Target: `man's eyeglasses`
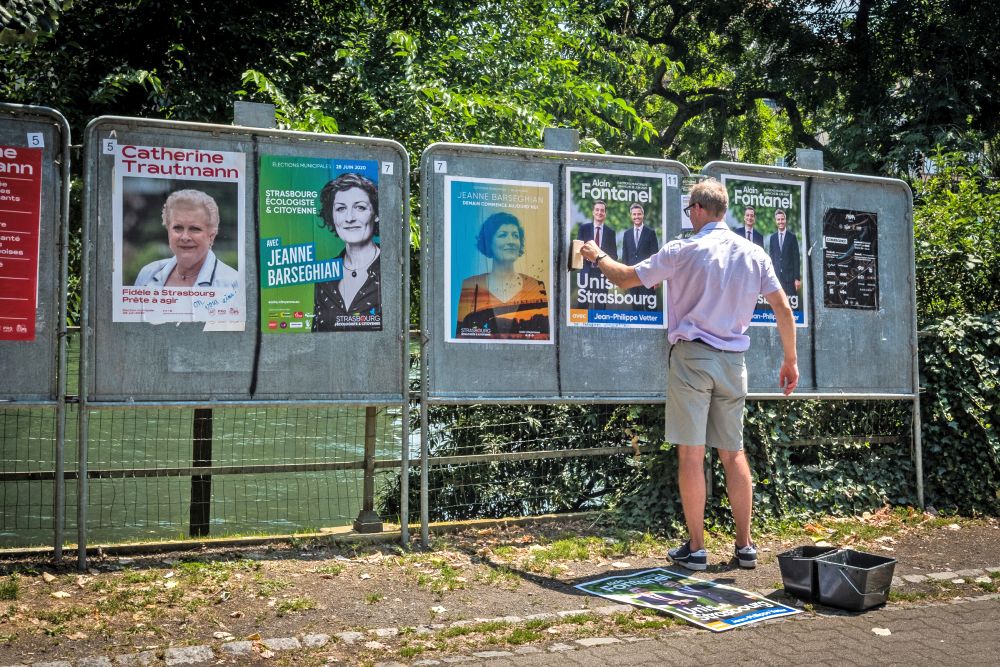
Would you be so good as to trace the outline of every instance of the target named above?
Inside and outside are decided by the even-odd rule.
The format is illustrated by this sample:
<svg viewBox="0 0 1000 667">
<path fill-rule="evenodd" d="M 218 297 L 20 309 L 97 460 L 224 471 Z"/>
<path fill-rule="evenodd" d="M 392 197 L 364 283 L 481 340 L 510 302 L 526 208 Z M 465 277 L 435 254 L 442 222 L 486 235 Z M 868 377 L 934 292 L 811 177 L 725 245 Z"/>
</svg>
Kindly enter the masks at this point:
<svg viewBox="0 0 1000 667">
<path fill-rule="evenodd" d="M 697 203 L 692 203 L 682 209 L 684 214 L 689 217 L 690 211 L 691 209 L 696 206 L 700 204 Z"/>
</svg>

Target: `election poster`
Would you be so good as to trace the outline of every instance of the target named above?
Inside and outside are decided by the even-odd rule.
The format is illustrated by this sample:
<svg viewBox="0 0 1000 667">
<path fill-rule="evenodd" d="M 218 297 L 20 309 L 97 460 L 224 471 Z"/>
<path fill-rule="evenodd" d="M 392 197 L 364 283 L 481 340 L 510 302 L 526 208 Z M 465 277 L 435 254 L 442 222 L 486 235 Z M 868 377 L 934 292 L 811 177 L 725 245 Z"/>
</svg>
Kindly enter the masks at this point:
<svg viewBox="0 0 1000 667">
<path fill-rule="evenodd" d="M 680 203 L 681 225 L 682 232 L 689 232 L 693 231 L 693 226 L 688 213 L 688 207 L 690 203 L 690 193 L 694 186 L 708 177 L 701 175 L 684 176 L 680 180 L 681 199 Z"/>
<path fill-rule="evenodd" d="M 13 341 L 31 341 L 35 339 L 39 264 L 42 161 L 42 149 L 7 146 L 0 146 L 0 340 Z"/>
<path fill-rule="evenodd" d="M 804 251 L 805 228 L 805 200 L 804 183 L 800 181 L 722 175 L 721 179 L 728 192 L 730 202 L 725 221 L 734 232 L 741 235 L 764 249 L 770 257 L 781 286 L 788 298 L 796 325 L 802 327 L 809 325 L 805 305 L 807 297 L 808 254 Z M 751 325 L 764 326 L 776 326 L 774 314 L 763 296 L 759 294 Z"/>
<path fill-rule="evenodd" d="M 113 264 L 112 269 L 113 321 L 154 323 L 205 322 L 205 330 L 242 330 L 246 319 L 245 296 L 245 153 L 159 146 L 143 146 L 109 143 L 114 147 L 114 174 L 112 185 Z"/>
<path fill-rule="evenodd" d="M 554 330 L 549 288 L 553 283 L 552 264 L 552 184 L 541 182 L 445 176 L 445 330 L 447 342 L 470 343 L 552 344 Z"/>
<path fill-rule="evenodd" d="M 381 284 L 381 242 L 379 233 L 378 162 L 373 160 L 363 160 L 262 155 L 260 159 L 259 204 L 260 306 L 262 332 L 268 334 L 300 334 L 318 332 L 382 331 Z"/>
<path fill-rule="evenodd" d="M 797 614 L 801 611 L 773 601 L 765 597 L 729 586 L 680 574 L 660 567 L 626 575 L 609 577 L 579 584 L 575 587 L 592 595 L 603 597 L 622 603 L 663 611 L 698 626 L 717 632 L 721 632 L 760 621 Z"/>
<path fill-rule="evenodd" d="M 657 252 L 664 241 L 666 213 L 665 187 L 669 176 L 662 174 L 595 169 L 567 168 L 566 173 L 566 216 L 565 233 L 568 248 L 575 239 L 582 242 L 594 241 L 608 257 L 631 266 L 640 263 Z M 606 279 L 598 266 L 584 259 L 583 268 L 571 270 L 568 282 L 567 319 L 569 326 L 584 326 L 642 328 L 663 328 L 666 321 L 666 307 L 662 284 L 652 288 L 641 286 L 621 290 Z"/>
<path fill-rule="evenodd" d="M 845 308 L 861 310 L 878 310 L 879 298 L 877 213 L 834 208 L 825 211 L 823 222 L 824 284 L 824 306 L 831 308 Z"/>
</svg>

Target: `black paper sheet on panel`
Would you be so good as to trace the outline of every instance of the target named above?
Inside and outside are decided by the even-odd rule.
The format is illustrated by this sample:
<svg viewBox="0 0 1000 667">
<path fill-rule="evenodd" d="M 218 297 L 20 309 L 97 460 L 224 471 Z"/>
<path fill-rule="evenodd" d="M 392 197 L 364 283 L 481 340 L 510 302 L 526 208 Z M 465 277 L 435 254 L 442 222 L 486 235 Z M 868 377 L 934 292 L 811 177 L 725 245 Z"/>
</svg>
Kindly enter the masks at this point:
<svg viewBox="0 0 1000 667">
<path fill-rule="evenodd" d="M 823 222 L 824 260 L 824 305 L 829 308 L 845 308 L 863 310 L 877 310 L 879 289 L 878 274 L 877 219 L 876 213 L 834 208 L 825 211 Z"/>
</svg>

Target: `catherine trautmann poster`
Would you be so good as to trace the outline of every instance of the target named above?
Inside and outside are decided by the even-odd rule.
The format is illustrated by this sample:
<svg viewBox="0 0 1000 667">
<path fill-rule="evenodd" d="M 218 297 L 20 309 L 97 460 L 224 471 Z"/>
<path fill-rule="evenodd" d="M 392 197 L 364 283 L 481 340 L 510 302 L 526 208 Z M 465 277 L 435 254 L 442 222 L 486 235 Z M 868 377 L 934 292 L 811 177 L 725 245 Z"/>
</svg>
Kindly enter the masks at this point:
<svg viewBox="0 0 1000 667">
<path fill-rule="evenodd" d="M 113 322 L 207 322 L 206 331 L 215 328 L 224 330 L 241 329 L 245 319 L 245 153 L 173 147 L 110 144 L 113 148 L 112 215 L 113 251 L 112 276 Z"/>
<path fill-rule="evenodd" d="M 494 342 L 526 344 L 552 344 L 554 329 L 549 291 L 552 284 L 552 187 L 550 183 L 448 176 L 445 180 L 445 322 L 446 342 Z"/>
<path fill-rule="evenodd" d="M 272 334 L 295 334 L 336 331 L 380 331 L 382 327 L 381 294 L 381 258 L 378 198 L 378 165 L 377 161 L 261 155 L 260 163 L 259 205 L 260 217 L 260 295 L 261 331 Z"/>
<path fill-rule="evenodd" d="M 805 224 L 805 199 L 803 183 L 798 181 L 723 175 L 721 179 L 727 189 L 730 201 L 726 222 L 735 233 L 746 234 L 748 227 L 754 243 L 764 248 L 771 258 L 776 274 L 789 300 L 797 326 L 808 326 L 807 315 L 804 305 L 807 301 L 808 255 L 804 252 Z M 763 296 L 759 296 L 752 320 L 751 325 L 776 326 L 774 315 Z"/>
<path fill-rule="evenodd" d="M 666 212 L 665 187 L 668 176 L 661 174 L 595 169 L 586 170 L 569 168 L 566 172 L 566 216 L 565 233 L 568 248 L 574 240 L 587 241 L 594 240 L 609 257 L 631 266 L 641 262 L 657 252 L 664 241 Z M 623 290 L 616 287 L 605 278 L 597 266 L 585 260 L 583 269 L 571 271 L 568 283 L 567 318 L 569 326 L 646 327 L 662 328 L 666 320 L 666 308 L 662 284 L 652 289 L 641 286 Z"/>
</svg>

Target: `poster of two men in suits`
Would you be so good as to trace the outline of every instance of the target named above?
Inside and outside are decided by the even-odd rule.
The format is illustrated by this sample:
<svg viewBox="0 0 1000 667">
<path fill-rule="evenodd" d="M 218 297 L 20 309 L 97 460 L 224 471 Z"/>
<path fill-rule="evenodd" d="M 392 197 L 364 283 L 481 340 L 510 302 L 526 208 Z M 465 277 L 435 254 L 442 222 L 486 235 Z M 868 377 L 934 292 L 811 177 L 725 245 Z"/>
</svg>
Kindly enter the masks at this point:
<svg viewBox="0 0 1000 667">
<path fill-rule="evenodd" d="M 808 256 L 804 253 L 805 223 L 805 197 L 803 181 L 743 177 L 723 174 L 721 179 L 729 195 L 729 207 L 725 220 L 734 233 L 743 236 L 766 251 L 772 260 L 779 281 L 789 300 L 797 326 L 804 327 L 808 324 L 806 307 L 807 293 L 806 281 Z M 774 315 L 763 297 L 759 297 L 751 324 L 759 326 L 776 326 Z"/>
<path fill-rule="evenodd" d="M 568 247 L 574 240 L 585 242 L 592 240 L 611 258 L 629 265 L 637 264 L 657 252 L 664 241 L 666 212 L 665 193 L 668 175 L 643 172 L 569 168 L 566 173 L 566 238 Z M 582 269 L 572 270 L 568 281 L 567 318 L 569 326 L 590 326 L 662 328 L 666 323 L 663 287 L 648 288 L 641 286 L 625 290 L 619 289 L 606 280 L 598 267 L 585 259 Z"/>
</svg>

